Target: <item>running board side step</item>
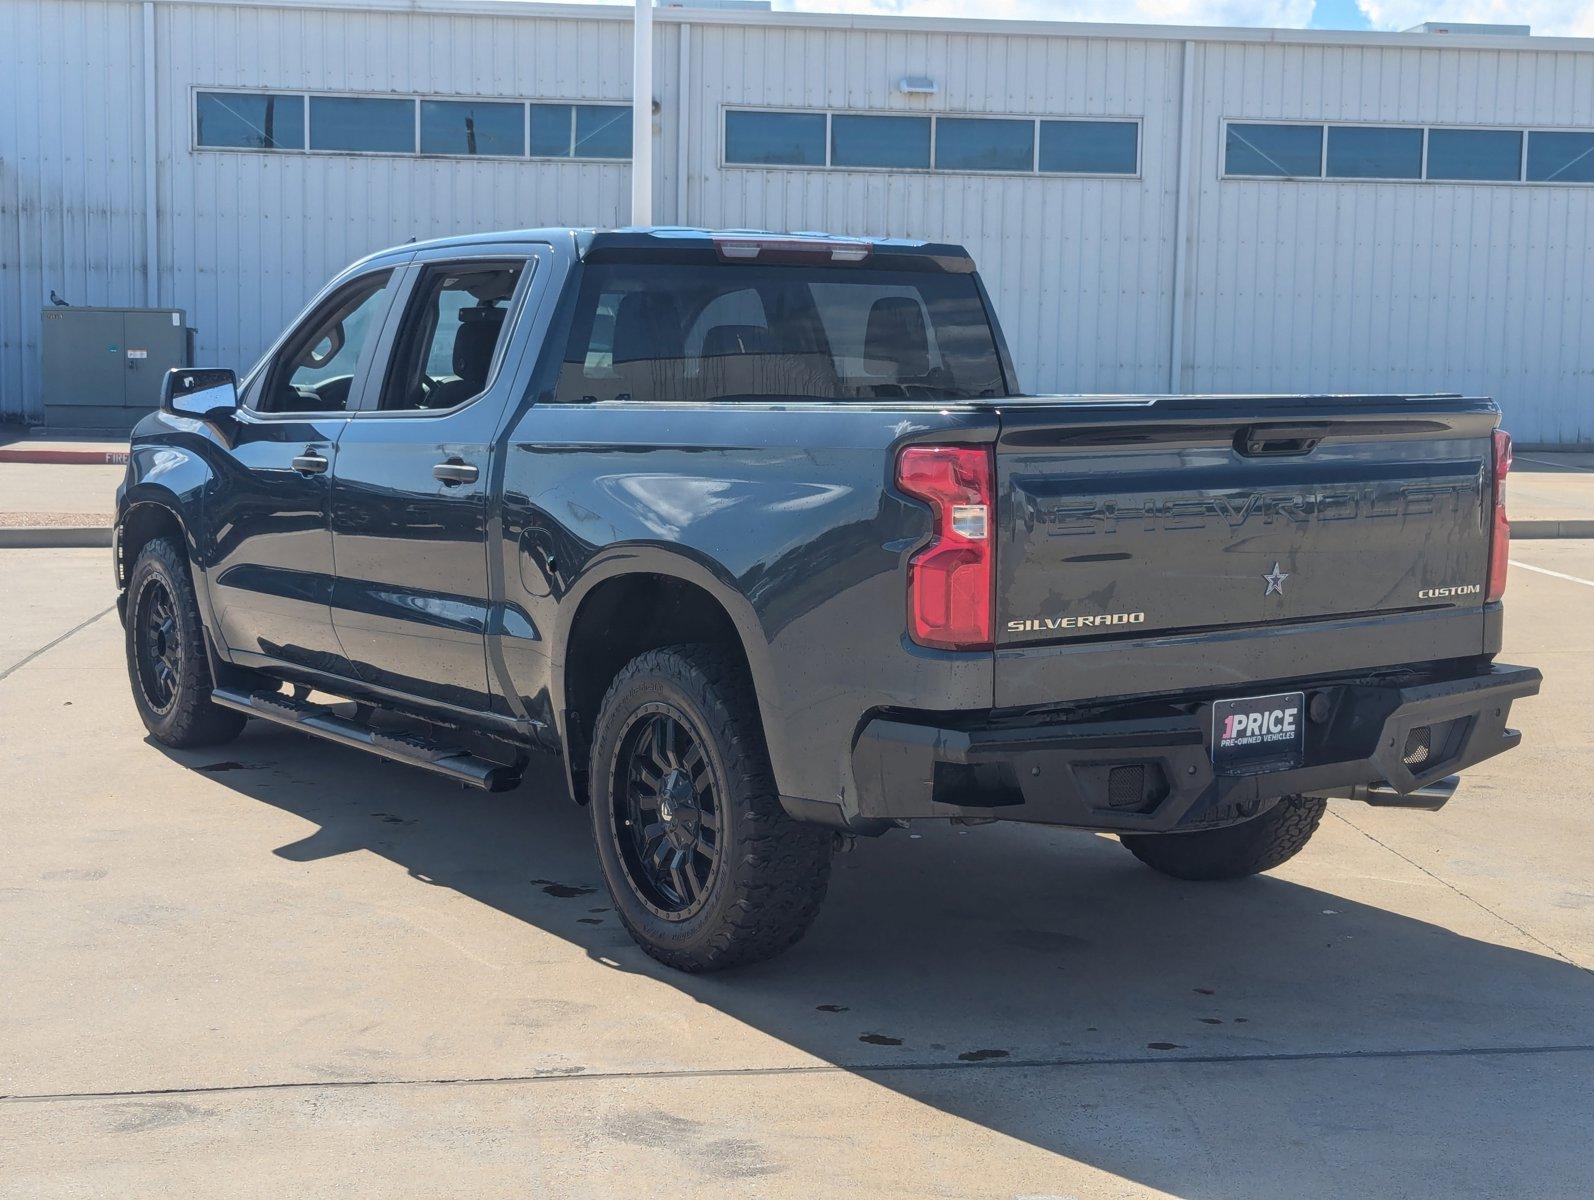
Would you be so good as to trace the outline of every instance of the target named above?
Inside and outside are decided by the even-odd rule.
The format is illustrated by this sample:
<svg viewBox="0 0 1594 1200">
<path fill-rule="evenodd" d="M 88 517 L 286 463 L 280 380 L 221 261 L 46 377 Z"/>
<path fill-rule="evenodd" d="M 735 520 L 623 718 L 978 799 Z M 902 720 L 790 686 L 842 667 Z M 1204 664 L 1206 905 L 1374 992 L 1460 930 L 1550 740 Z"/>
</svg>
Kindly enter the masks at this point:
<svg viewBox="0 0 1594 1200">
<path fill-rule="evenodd" d="M 423 769 L 467 785 L 491 792 L 507 791 L 519 785 L 521 775 L 517 767 L 491 761 L 455 747 L 410 734 L 381 731 L 359 721 L 340 716 L 327 707 L 311 704 L 281 693 L 249 692 L 226 688 L 214 688 L 211 697 L 215 704 L 331 741 Z"/>
</svg>

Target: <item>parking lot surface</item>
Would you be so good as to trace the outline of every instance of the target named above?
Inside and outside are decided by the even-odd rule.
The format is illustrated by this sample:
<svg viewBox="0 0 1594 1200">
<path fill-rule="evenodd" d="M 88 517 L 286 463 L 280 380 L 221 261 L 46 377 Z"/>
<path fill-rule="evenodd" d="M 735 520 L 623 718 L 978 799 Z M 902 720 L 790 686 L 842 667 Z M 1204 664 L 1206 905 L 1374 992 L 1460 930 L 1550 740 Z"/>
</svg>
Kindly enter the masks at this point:
<svg viewBox="0 0 1594 1200">
<path fill-rule="evenodd" d="M 509 795 L 474 794 L 403 767 L 257 723 L 236 743 L 211 751 L 168 753 L 146 739 L 130 704 L 105 550 L 0 550 L 0 806 L 7 838 L 0 887 L 0 1196 L 404 1196 L 1109 1197 L 1582 1196 L 1594 1175 L 1594 777 L 1587 681 L 1594 676 L 1594 542 L 1556 541 L 1516 547 L 1503 659 L 1544 669 L 1544 693 L 1514 709 L 1523 749 L 1470 771 L 1450 806 L 1435 815 L 1336 803 L 1308 851 L 1270 876 L 1228 885 L 1183 884 L 1145 870 L 1109 838 L 1017 826 L 899 832 L 839 858 L 827 906 L 807 940 L 775 963 L 702 979 L 671 973 L 636 951 L 607 907 L 586 829 L 552 761 Z"/>
</svg>

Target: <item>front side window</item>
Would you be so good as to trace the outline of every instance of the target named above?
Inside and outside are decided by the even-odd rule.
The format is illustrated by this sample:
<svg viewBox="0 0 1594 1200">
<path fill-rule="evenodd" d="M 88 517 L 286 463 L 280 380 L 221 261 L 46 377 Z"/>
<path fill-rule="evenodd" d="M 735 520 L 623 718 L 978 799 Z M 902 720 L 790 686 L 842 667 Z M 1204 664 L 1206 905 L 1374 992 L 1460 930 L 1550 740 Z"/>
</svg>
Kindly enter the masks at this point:
<svg viewBox="0 0 1594 1200">
<path fill-rule="evenodd" d="M 264 93 L 198 92 L 196 96 L 196 145 L 207 148 L 234 148 L 260 150 L 302 150 L 304 146 L 304 102 L 301 96 Z"/>
<path fill-rule="evenodd" d="M 380 400 L 380 409 L 391 411 L 453 408 L 484 391 L 503 334 L 508 307 L 524 268 L 521 262 L 496 264 L 453 264 L 430 266 L 423 273 L 407 309 Z"/>
<path fill-rule="evenodd" d="M 377 320 L 386 309 L 391 272 L 381 272 L 351 284 L 305 321 L 290 337 L 271 368 L 258 408 L 262 412 L 345 412 L 362 355 L 375 334 Z"/>
<path fill-rule="evenodd" d="M 310 149 L 317 150 L 368 152 L 409 153 L 415 152 L 415 101 L 407 99 L 313 96 L 310 100 Z"/>
<path fill-rule="evenodd" d="M 1006 388 L 991 327 L 973 275 L 926 271 L 792 266 L 601 263 L 585 267 L 555 399 L 565 402 L 632 401 L 791 401 L 956 400 L 1000 396 Z"/>
</svg>

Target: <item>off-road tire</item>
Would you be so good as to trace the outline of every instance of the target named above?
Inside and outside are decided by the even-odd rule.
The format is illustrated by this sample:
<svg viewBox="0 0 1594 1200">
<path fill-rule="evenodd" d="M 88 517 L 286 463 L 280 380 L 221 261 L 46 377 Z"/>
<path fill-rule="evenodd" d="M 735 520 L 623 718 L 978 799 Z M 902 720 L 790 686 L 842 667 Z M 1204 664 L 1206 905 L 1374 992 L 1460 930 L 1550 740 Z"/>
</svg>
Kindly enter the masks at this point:
<svg viewBox="0 0 1594 1200">
<path fill-rule="evenodd" d="M 236 738 L 248 720 L 243 714 L 217 706 L 210 700 L 213 684 L 189 563 L 177 542 L 168 536 L 153 539 L 142 548 L 130 573 L 127 594 L 125 641 L 127 662 L 135 706 L 147 730 L 160 743 L 175 748 L 191 748 L 221 744 Z M 172 620 L 177 637 L 172 696 L 167 704 L 156 704 L 140 676 L 140 636 L 148 636 L 140 628 L 141 598 L 155 585 L 163 587 L 171 602 Z"/>
<path fill-rule="evenodd" d="M 1316 831 L 1326 808 L 1326 799 L 1287 795 L 1264 814 L 1242 823 L 1218 829 L 1185 833 L 1121 835 L 1122 844 L 1145 864 L 1162 873 L 1180 879 L 1198 881 L 1229 880 L 1264 872 L 1277 867 L 1301 851 Z"/>
<path fill-rule="evenodd" d="M 815 918 L 828 884 L 833 836 L 827 829 L 794 821 L 781 806 L 771 771 L 751 682 L 738 658 L 718 646 L 693 644 L 666 647 L 640 654 L 619 672 L 601 703 L 593 733 L 589 780 L 593 834 L 606 885 L 622 923 L 645 952 L 669 966 L 688 972 L 706 972 L 768 959 L 797 942 Z M 629 766 L 621 761 L 623 735 L 642 708 L 665 706 L 702 748 L 719 812 L 718 856 L 695 913 L 669 920 L 644 901 L 623 860 L 615 823 Z"/>
</svg>

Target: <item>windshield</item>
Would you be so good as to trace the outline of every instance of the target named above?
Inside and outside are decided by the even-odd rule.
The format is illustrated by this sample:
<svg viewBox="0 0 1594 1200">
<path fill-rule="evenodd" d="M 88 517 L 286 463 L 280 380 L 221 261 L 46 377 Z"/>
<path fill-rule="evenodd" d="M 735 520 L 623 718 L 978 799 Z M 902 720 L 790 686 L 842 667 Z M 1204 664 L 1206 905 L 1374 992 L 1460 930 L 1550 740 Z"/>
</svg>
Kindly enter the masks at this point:
<svg viewBox="0 0 1594 1200">
<path fill-rule="evenodd" d="M 559 401 L 861 400 L 898 399 L 942 401 L 1003 395 L 1004 383 L 993 333 L 973 275 L 828 267 L 603 263 L 586 267 L 556 395 Z"/>
</svg>

